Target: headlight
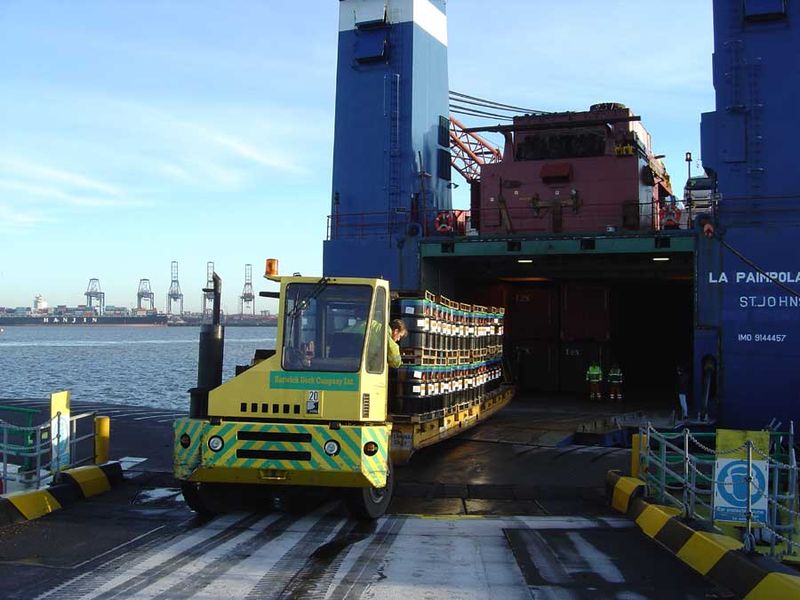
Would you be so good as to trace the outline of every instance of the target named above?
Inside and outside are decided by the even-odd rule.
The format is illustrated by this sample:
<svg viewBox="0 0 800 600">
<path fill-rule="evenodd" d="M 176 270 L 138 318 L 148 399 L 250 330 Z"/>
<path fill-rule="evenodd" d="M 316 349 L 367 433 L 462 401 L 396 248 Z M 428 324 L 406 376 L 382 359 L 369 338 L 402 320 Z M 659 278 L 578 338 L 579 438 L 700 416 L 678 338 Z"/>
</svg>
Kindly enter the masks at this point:
<svg viewBox="0 0 800 600">
<path fill-rule="evenodd" d="M 208 441 L 208 446 L 211 451 L 215 452 L 219 452 L 224 446 L 224 440 L 219 436 L 215 436 L 210 437 Z"/>
<path fill-rule="evenodd" d="M 188 434 L 185 433 L 180 436 L 179 441 L 180 444 L 182 448 L 186 449 L 190 446 L 191 442 L 191 440 Z"/>
<path fill-rule="evenodd" d="M 373 441 L 369 441 L 364 445 L 363 449 L 364 453 L 368 456 L 374 456 L 378 451 L 378 445 Z"/>
<path fill-rule="evenodd" d="M 324 445 L 323 448 L 326 454 L 330 456 L 335 456 L 339 453 L 340 449 L 339 443 L 334 440 L 327 440 Z"/>
</svg>

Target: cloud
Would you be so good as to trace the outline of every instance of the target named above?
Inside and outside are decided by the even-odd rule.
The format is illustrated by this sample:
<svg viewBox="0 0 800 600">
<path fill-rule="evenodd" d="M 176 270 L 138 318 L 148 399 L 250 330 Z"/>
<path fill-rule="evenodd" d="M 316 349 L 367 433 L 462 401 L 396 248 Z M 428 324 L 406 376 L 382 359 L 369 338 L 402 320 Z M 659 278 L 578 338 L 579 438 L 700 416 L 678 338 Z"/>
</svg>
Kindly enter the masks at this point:
<svg viewBox="0 0 800 600">
<path fill-rule="evenodd" d="M 147 105 L 130 102 L 124 102 L 127 108 L 139 113 L 136 122 L 148 124 L 154 131 L 154 135 L 167 140 L 166 149 L 172 151 L 170 157 L 163 162 L 170 165 L 160 169 L 175 179 L 194 180 L 188 165 L 192 160 L 184 160 L 179 164 L 174 160 L 174 156 L 202 156 L 203 172 L 208 173 L 207 167 L 212 166 L 212 172 L 227 171 L 227 175 L 217 178 L 220 182 L 239 183 L 242 177 L 231 177 L 230 158 L 291 174 L 305 174 L 309 171 L 290 159 L 290 153 L 284 148 L 277 150 L 277 145 L 266 148 L 260 147 L 241 137 L 235 135 L 226 129 L 224 125 L 208 125 L 202 121 L 212 116 L 218 119 L 225 117 L 221 114 L 215 114 L 210 110 L 205 111 L 203 120 L 191 120 L 175 117 L 166 110 Z M 265 123 L 261 122 L 259 128 L 265 136 L 271 133 L 277 137 L 277 129 L 287 124 Z M 237 117 L 237 122 L 254 123 L 254 118 L 246 118 L 241 112 Z M 183 149 L 189 149 L 186 154 Z"/>
<path fill-rule="evenodd" d="M 55 187 L 11 179 L 0 179 L 0 188 L 24 194 L 38 200 L 46 199 L 54 201 L 59 204 L 80 207 L 112 207 L 129 206 L 133 204 L 129 201 L 112 198 L 104 198 L 78 192 L 74 193 Z"/>
<path fill-rule="evenodd" d="M 40 213 L 17 209 L 12 206 L 5 204 L 0 204 L 0 231 L 8 233 L 31 229 L 35 225 L 49 221 L 50 219 Z"/>
<path fill-rule="evenodd" d="M 44 219 L 37 213 L 26 210 L 32 205 L 37 205 L 51 215 L 59 213 L 56 209 L 66 206 L 79 209 L 94 208 L 113 208 L 140 204 L 124 197 L 124 191 L 117 185 L 75 172 L 13 156 L 0 156 L 0 189 L 11 193 L 5 194 L 2 217 L 5 222 L 17 229 L 30 227 L 53 218 Z"/>
<path fill-rule="evenodd" d="M 189 170 L 177 164 L 164 161 L 159 161 L 154 164 L 155 171 L 164 175 L 173 180 L 181 183 L 190 184 L 190 185 L 196 183 L 196 179 Z"/>
<path fill-rule="evenodd" d="M 266 167 L 297 174 L 306 172 L 305 170 L 287 160 L 279 156 L 257 149 L 250 145 L 242 141 L 228 135 L 212 132 L 198 127 L 198 129 L 207 139 L 228 150 L 241 159 L 247 160 Z"/>
<path fill-rule="evenodd" d="M 152 170 L 176 183 L 192 186 L 203 186 L 209 181 L 214 184 L 226 188 L 235 189 L 241 187 L 247 179 L 245 171 L 221 166 L 220 164 L 203 160 L 198 158 L 189 158 L 185 164 L 178 164 L 174 162 L 158 160 L 151 165 Z"/>
<path fill-rule="evenodd" d="M 17 176 L 38 180 L 62 184 L 67 186 L 113 196 L 121 196 L 121 191 L 117 186 L 76 173 L 53 168 L 43 165 L 17 159 L 0 157 L 0 172 L 5 171 L 13 173 Z"/>
</svg>

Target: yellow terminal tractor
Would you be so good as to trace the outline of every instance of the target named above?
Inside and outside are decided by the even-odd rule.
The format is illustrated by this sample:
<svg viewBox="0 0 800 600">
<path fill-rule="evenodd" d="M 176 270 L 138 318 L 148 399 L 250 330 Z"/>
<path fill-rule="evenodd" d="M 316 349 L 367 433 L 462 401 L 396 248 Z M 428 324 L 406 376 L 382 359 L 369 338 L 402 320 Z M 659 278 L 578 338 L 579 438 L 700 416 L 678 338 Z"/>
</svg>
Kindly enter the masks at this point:
<svg viewBox="0 0 800 600">
<path fill-rule="evenodd" d="M 492 394 L 489 400 L 475 393 L 471 400 L 413 416 L 390 415 L 390 382 L 387 361 L 387 334 L 390 317 L 390 292 L 388 282 L 381 279 L 277 276 L 277 261 L 267 260 L 267 278 L 280 283 L 280 292 L 262 293 L 279 299 L 279 316 L 275 350 L 258 350 L 250 365 L 237 368 L 236 376 L 222 384 L 223 328 L 220 322 L 221 280 L 214 274 L 214 298 L 213 321 L 201 327 L 197 387 L 191 390 L 189 417 L 175 421 L 174 472 L 189 507 L 199 513 L 223 512 L 225 492 L 243 485 L 342 487 L 349 512 L 360 519 L 376 519 L 384 514 L 391 500 L 394 484 L 391 453 L 393 424 L 398 456 L 406 460 L 414 449 L 453 435 L 500 408 L 512 395 L 506 390 Z"/>
</svg>

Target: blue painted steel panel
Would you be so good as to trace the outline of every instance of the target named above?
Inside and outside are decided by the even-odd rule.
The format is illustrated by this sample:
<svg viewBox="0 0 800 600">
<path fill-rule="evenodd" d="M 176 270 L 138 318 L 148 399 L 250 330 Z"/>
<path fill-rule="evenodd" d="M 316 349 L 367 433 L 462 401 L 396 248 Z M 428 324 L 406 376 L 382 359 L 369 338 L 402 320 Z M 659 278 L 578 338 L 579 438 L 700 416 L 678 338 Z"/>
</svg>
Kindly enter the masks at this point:
<svg viewBox="0 0 800 600">
<path fill-rule="evenodd" d="M 700 367 L 703 357 L 713 353 L 719 365 L 718 384 L 721 422 L 734 427 L 764 427 L 773 417 L 784 421 L 800 419 L 800 245 L 800 188 L 797 183 L 795 149 L 800 130 L 800 71 L 786 66 L 800 64 L 800 30 L 794 25 L 800 18 L 800 3 L 714 0 L 714 80 L 717 110 L 702 116 L 702 150 L 704 167 L 717 176 L 720 204 L 712 218 L 717 237 L 698 241 L 697 266 L 697 317 L 695 335 L 695 395 L 700 394 Z"/>
<path fill-rule="evenodd" d="M 734 426 L 763 426 L 774 417 L 786 422 L 799 417 L 800 369 L 800 298 L 790 290 L 800 290 L 800 254 L 795 247 L 800 235 L 800 222 L 795 215 L 794 222 L 781 221 L 746 223 L 720 227 L 725 246 L 715 256 L 714 265 L 704 262 L 698 274 L 698 292 L 703 304 L 713 305 L 719 318 L 707 325 L 718 326 L 720 333 L 720 358 L 723 369 L 720 384 L 721 403 L 720 414 L 725 423 Z M 785 287 L 777 284 L 739 257 L 736 252 L 741 253 Z M 763 214 L 768 208 L 761 206 L 756 209 Z"/>
<path fill-rule="evenodd" d="M 759 18 L 776 17 L 785 14 L 785 0 L 744 0 L 744 6 L 745 16 L 749 18 Z"/>
<path fill-rule="evenodd" d="M 447 49 L 444 41 L 413 20 L 391 24 L 392 17 L 401 14 L 417 19 L 420 5 L 428 12 L 421 17 L 429 28 L 431 14 L 435 24 L 446 26 L 443 0 L 428 3 L 408 0 L 394 0 L 388 4 L 388 24 L 339 31 L 331 222 L 329 238 L 324 245 L 323 270 L 326 275 L 374 275 L 377 267 L 395 288 L 412 289 L 419 287 L 417 241 L 426 221 L 432 223 L 437 211 L 451 209 L 451 198 L 447 180 L 439 178 L 437 160 L 439 116 L 449 116 L 447 62 Z M 350 11 L 368 6 L 344 1 L 341 10 Z M 385 57 L 379 57 L 380 39 L 387 39 Z"/>
</svg>

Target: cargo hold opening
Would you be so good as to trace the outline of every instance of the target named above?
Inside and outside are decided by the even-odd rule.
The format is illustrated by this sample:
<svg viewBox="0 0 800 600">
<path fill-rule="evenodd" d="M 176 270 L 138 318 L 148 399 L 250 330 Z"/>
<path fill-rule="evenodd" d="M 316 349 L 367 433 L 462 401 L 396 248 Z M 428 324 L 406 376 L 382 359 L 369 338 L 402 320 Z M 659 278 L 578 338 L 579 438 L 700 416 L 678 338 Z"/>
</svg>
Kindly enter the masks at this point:
<svg viewBox="0 0 800 600">
<path fill-rule="evenodd" d="M 663 406 L 675 401 L 676 368 L 678 364 L 690 365 L 691 361 L 692 309 L 692 287 L 690 282 L 678 281 L 601 282 L 593 281 L 566 281 L 555 284 L 532 286 L 511 285 L 508 289 L 508 336 L 506 343 L 516 364 L 512 365 L 520 391 L 541 395 L 564 394 L 580 399 L 587 399 L 586 371 L 592 362 L 597 361 L 602 368 L 605 380 L 614 363 L 620 367 L 624 375 L 623 393 L 626 406 Z M 545 323 L 542 315 L 548 312 L 553 320 Z"/>
<path fill-rule="evenodd" d="M 646 410 L 670 411 L 678 408 L 676 366 L 691 368 L 694 305 L 693 252 L 672 253 L 669 261 L 653 261 L 660 256 L 652 252 L 635 254 L 573 255 L 535 256 L 530 262 L 507 256 L 461 257 L 456 260 L 429 260 L 425 276 L 438 278 L 438 283 L 455 295 L 480 304 L 506 307 L 505 348 L 507 366 L 518 388 L 517 401 L 561 409 L 590 402 L 585 374 L 592 361 L 600 361 L 604 376 L 602 404 L 619 412 Z M 608 398 L 607 373 L 616 361 L 623 373 L 623 401 L 613 403 Z"/>
</svg>

